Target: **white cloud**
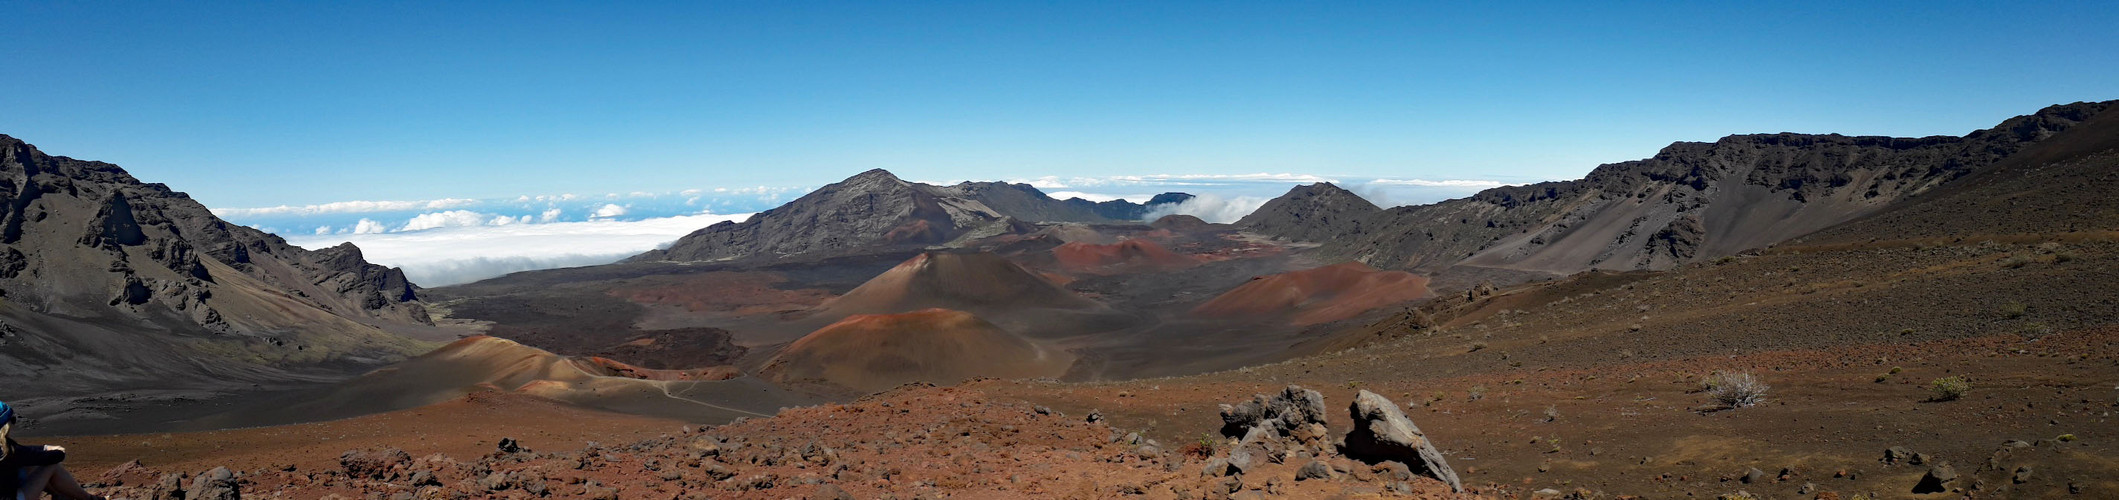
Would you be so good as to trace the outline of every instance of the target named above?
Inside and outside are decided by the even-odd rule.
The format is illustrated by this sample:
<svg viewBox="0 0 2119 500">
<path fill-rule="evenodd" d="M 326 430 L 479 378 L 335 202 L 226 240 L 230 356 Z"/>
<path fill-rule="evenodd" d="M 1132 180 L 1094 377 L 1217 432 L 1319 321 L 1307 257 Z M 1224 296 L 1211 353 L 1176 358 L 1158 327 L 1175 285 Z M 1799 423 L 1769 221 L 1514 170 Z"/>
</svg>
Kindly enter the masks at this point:
<svg viewBox="0 0 2119 500">
<path fill-rule="evenodd" d="M 1102 194 L 1090 193 L 1075 191 L 1055 191 L 1047 193 L 1049 197 L 1059 200 L 1065 200 L 1071 198 L 1080 198 L 1087 201 L 1096 202 L 1102 202 L 1123 199 L 1127 197 Z"/>
<path fill-rule="evenodd" d="M 1482 180 L 1436 180 L 1414 179 L 1376 179 L 1369 182 L 1371 184 L 1393 186 L 1436 187 L 1466 188 L 1477 189 L 1486 189 L 1505 186 L 1509 184 L 1496 181 Z"/>
<path fill-rule="evenodd" d="M 1229 223 L 1234 222 L 1251 213 L 1268 200 L 1268 198 L 1241 196 L 1226 197 L 1213 194 L 1198 194 L 1194 198 L 1175 204 L 1159 205 L 1147 212 L 1143 219 L 1151 221 L 1164 216 L 1177 214 L 1192 215 L 1208 222 L 1217 223 Z"/>
<path fill-rule="evenodd" d="M 384 222 L 376 222 L 371 218 L 363 218 L 358 222 L 354 222 L 354 232 L 357 235 L 377 235 L 391 230 L 384 226 Z"/>
<path fill-rule="evenodd" d="M 1040 189 L 1060 189 L 1072 187 L 1057 176 L 1045 176 L 1033 179 L 1018 179 L 1007 181 L 1011 183 L 1022 184 L 1027 184 Z"/>
<path fill-rule="evenodd" d="M 233 217 L 249 217 L 287 215 L 310 215 L 425 210 L 439 210 L 464 207 L 479 203 L 472 199 L 445 198 L 434 200 L 408 201 L 346 201 L 300 206 L 283 205 L 272 207 L 248 208 L 223 208 L 209 209 L 216 215 L 224 218 Z"/>
<path fill-rule="evenodd" d="M 594 211 L 591 215 L 592 218 L 607 218 L 623 216 L 627 213 L 626 207 L 615 204 L 606 204 Z"/>
<path fill-rule="evenodd" d="M 489 219 L 487 215 L 477 212 L 466 210 L 454 210 L 450 211 L 426 213 L 415 216 L 398 230 L 403 231 L 416 231 L 447 227 L 454 227 L 475 226 L 487 223 Z"/>
<path fill-rule="evenodd" d="M 314 230 L 314 234 L 319 235 L 323 235 L 330 234 L 333 229 L 329 226 L 320 226 Z"/>
<path fill-rule="evenodd" d="M 454 226 L 421 231 L 289 238 L 290 243 L 307 248 L 322 248 L 349 241 L 359 246 L 369 261 L 404 268 L 409 279 L 423 286 L 441 286 L 489 278 L 516 271 L 607 263 L 661 246 L 693 231 L 721 221 L 741 221 L 749 214 L 729 215 L 704 214 L 658 218 L 635 221 L 600 220 L 538 224 Z"/>
<path fill-rule="evenodd" d="M 540 215 L 538 220 L 541 222 L 553 222 L 557 221 L 564 211 L 558 208 L 551 208 L 544 211 Z"/>
</svg>

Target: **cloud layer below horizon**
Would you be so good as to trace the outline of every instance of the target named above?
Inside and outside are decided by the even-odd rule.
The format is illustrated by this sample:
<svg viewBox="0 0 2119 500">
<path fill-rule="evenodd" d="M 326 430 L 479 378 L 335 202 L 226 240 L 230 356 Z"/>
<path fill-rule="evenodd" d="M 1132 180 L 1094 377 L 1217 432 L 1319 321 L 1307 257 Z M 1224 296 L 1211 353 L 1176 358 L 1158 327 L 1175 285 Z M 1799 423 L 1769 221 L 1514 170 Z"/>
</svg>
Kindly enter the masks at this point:
<svg viewBox="0 0 2119 500">
<path fill-rule="evenodd" d="M 485 200 L 455 198 L 397 201 L 343 201 L 311 205 L 213 209 L 216 214 L 233 222 L 280 234 L 298 247 L 319 248 L 350 241 L 361 247 L 370 262 L 404 268 L 410 280 L 427 287 L 466 283 L 519 271 L 604 264 L 671 243 L 683 235 L 717 222 L 743 220 L 753 213 L 776 207 L 812 191 L 813 187 L 759 187 L 744 188 L 688 189 L 683 191 L 547 195 Z M 1186 192 L 1196 197 L 1180 204 L 1160 206 L 1149 214 L 1149 219 L 1172 214 L 1194 215 L 1211 222 L 1232 223 L 1296 185 L 1331 181 L 1385 207 L 1434 202 L 1508 184 L 1490 180 L 1344 179 L 1297 173 L 1160 174 L 1101 177 L 1047 177 L 1009 180 L 1034 186 L 1057 199 L 1078 198 L 1093 201 L 1124 199 L 1138 203 L 1164 192 Z"/>
</svg>

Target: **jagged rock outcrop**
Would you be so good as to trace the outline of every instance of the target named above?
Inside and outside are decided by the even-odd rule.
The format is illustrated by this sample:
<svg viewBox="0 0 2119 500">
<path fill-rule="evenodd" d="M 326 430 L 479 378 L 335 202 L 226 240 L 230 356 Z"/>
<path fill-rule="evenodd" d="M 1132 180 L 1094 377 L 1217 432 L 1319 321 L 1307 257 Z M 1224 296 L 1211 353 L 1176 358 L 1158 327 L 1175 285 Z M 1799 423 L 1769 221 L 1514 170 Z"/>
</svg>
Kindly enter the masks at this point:
<svg viewBox="0 0 2119 500">
<path fill-rule="evenodd" d="M 1464 265 L 1567 274 L 1589 269 L 1660 269 L 1762 247 L 1868 215 L 1986 167 L 2063 132 L 2111 106 L 2113 102 L 2056 105 L 1961 137 L 1904 138 L 1781 133 L 1729 136 L 1713 143 L 1679 142 L 1649 158 L 1600 166 L 1582 179 L 1495 188 L 1464 198 L 1426 205 L 1398 207 L 1361 216 L 1358 207 L 1337 212 L 1341 219 L 1288 224 L 1293 215 L 1320 210 L 1288 208 L 1321 205 L 1316 186 L 1300 187 L 1261 208 L 1242 225 L 1249 231 L 1279 238 L 1322 243 L 1326 255 L 1360 260 L 1381 268 L 1435 270 Z"/>
<path fill-rule="evenodd" d="M 1407 418 L 1391 400 L 1362 389 L 1348 409 L 1355 428 L 1345 437 L 1345 450 L 1349 457 L 1372 462 L 1395 461 L 1413 468 L 1415 472 L 1425 474 L 1449 484 L 1453 490 L 1461 492 L 1463 488 L 1458 476 L 1424 433 Z"/>
<path fill-rule="evenodd" d="M 288 244 L 275 235 L 225 222 L 188 196 L 160 184 L 141 182 L 116 165 L 49 155 L 20 140 L 0 134 L 0 293 L 7 301 L 0 314 L 24 328 L 23 340 L 0 350 L 0 373 L 38 391 L 64 394 L 98 385 L 125 386 L 128 379 L 172 383 L 188 378 L 167 371 L 201 369 L 190 378 L 263 377 L 257 365 L 341 363 L 350 356 L 371 363 L 412 354 L 419 345 L 372 325 L 395 324 L 422 326 L 430 322 L 413 285 L 397 270 L 365 262 L 353 246 L 311 252 Z M 233 357 L 227 362 L 199 363 L 200 349 Z"/>
<path fill-rule="evenodd" d="M 1330 443 L 1324 442 L 1327 435 L 1323 395 L 1316 391 L 1290 385 L 1277 395 L 1257 394 L 1252 400 L 1234 405 L 1222 404 L 1220 408 L 1224 426 L 1222 431 L 1225 436 L 1241 438 L 1226 456 L 1208 466 L 1209 471 L 1219 474 L 1236 474 L 1247 473 L 1268 462 L 1283 463 L 1292 457 L 1319 456 L 1329 453 Z"/>
<path fill-rule="evenodd" d="M 704 261 L 749 258 L 778 258 L 802 255 L 824 255 L 930 247 L 962 240 L 1034 231 L 1034 224 L 1062 222 L 1105 223 L 1137 220 L 1156 203 L 1141 205 L 1121 200 L 1099 203 L 1078 199 L 1055 200 L 1030 185 L 995 182 L 967 182 L 944 187 L 906 181 L 878 168 L 823 187 L 789 203 L 755 215 L 743 222 L 723 222 L 690 233 L 666 248 L 631 257 L 630 261 Z M 1188 200 L 1189 195 L 1168 192 L 1157 200 Z"/>
</svg>

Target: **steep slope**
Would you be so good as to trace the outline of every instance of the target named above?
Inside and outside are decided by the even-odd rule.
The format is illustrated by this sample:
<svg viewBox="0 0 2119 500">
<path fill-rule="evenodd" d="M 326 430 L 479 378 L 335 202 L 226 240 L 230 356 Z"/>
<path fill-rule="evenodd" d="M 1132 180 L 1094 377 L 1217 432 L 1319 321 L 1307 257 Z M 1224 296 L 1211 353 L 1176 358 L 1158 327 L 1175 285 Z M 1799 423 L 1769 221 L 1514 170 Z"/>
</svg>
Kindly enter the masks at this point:
<svg viewBox="0 0 2119 500">
<path fill-rule="evenodd" d="M 1072 363 L 1073 355 L 1042 346 L 1004 330 L 969 313 L 945 309 L 928 309 L 906 313 L 852 316 L 807 335 L 770 360 L 760 373 L 779 382 L 821 381 L 864 391 L 881 391 L 912 382 L 951 384 L 975 377 L 1031 378 L 1061 376 Z"/>
<path fill-rule="evenodd" d="M 11 380 L 5 395 L 75 394 L 109 388 L 217 384 L 274 379 L 283 371 L 372 364 L 425 350 L 423 345 L 383 330 L 420 331 L 429 321 L 413 287 L 399 270 L 367 263 L 351 244 L 311 252 L 288 244 L 277 236 L 222 221 L 189 197 L 162 184 L 142 183 L 115 165 L 48 155 L 15 138 L 0 135 L 0 274 L 0 317 L 7 321 L 0 339 L 0 376 Z"/>
<path fill-rule="evenodd" d="M 743 222 L 723 222 L 688 234 L 667 248 L 646 252 L 628 261 L 707 261 L 758 257 L 775 258 L 803 255 L 823 255 L 940 246 L 955 241 L 1034 231 L 1034 223 L 1065 222 L 1105 223 L 1137 219 L 1153 205 L 1140 205 L 1120 200 L 1095 204 L 1081 199 L 1055 200 L 1029 185 L 992 182 L 969 182 L 943 187 L 905 181 L 878 168 L 823 187 L 785 205 L 758 214 Z M 1167 193 L 1156 198 L 1168 202 L 1190 198 L 1180 193 Z"/>
<path fill-rule="evenodd" d="M 1194 308 L 1191 314 L 1204 317 L 1228 318 L 1285 317 L 1295 325 L 1312 325 L 1350 318 L 1380 307 L 1431 297 L 1426 278 L 1401 271 L 1380 271 L 1356 261 L 1327 266 L 1259 277 Z"/>
<path fill-rule="evenodd" d="M 1251 231 L 1276 237 L 1325 243 L 1323 252 L 1390 268 L 1437 270 L 1457 264 L 1559 273 L 1593 269 L 1661 269 L 1771 244 L 1873 213 L 1914 194 L 1933 189 L 2032 146 L 2111 106 L 2106 102 L 2053 106 L 1962 137 L 1902 138 L 1791 134 L 1737 135 L 1712 143 L 1676 143 L 1648 159 L 1599 166 L 1582 180 L 1494 188 L 1463 199 L 1385 210 L 1353 224 L 1291 227 L 1258 220 L 1246 226 Z M 1294 200 L 1313 195 L 1293 191 L 1282 199 Z"/>
</svg>

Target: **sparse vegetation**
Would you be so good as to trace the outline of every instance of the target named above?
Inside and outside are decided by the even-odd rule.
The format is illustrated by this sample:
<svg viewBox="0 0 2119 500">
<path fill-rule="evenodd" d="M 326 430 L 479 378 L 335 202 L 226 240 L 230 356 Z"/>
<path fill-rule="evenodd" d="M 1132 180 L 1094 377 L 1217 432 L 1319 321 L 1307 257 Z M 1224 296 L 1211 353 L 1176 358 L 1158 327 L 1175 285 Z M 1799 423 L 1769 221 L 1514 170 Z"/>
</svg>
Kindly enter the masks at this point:
<svg viewBox="0 0 2119 500">
<path fill-rule="evenodd" d="M 2071 433 L 2063 434 L 2056 437 L 2055 440 L 2063 443 L 2068 442 L 2072 442 L 2078 439 L 2077 437 Z"/>
<path fill-rule="evenodd" d="M 1764 401 L 1764 395 L 1770 387 L 1750 372 L 1722 372 L 1718 371 L 1706 378 L 1704 384 L 1706 391 L 1719 403 L 1734 408 L 1752 406 Z"/>
<path fill-rule="evenodd" d="M 1952 401 L 1960 399 L 1970 390 L 1970 384 L 1960 376 L 1951 376 L 1936 379 L 1931 382 L 1931 389 L 1933 393 L 1931 401 Z"/>
<path fill-rule="evenodd" d="M 1883 383 L 1888 381 L 1892 375 L 1895 375 L 1902 372 L 1904 368 L 1895 366 L 1886 373 L 1877 376 L 1874 381 L 1877 383 Z"/>
<path fill-rule="evenodd" d="M 2005 319 L 2015 319 L 2023 317 L 2027 314 L 2027 305 L 2020 302 L 2012 301 L 2001 305 L 1998 310 Z"/>
<path fill-rule="evenodd" d="M 1486 389 L 1483 385 L 1477 385 L 1468 389 L 1468 399 L 1471 401 L 1477 401 L 1484 398 Z"/>
</svg>

